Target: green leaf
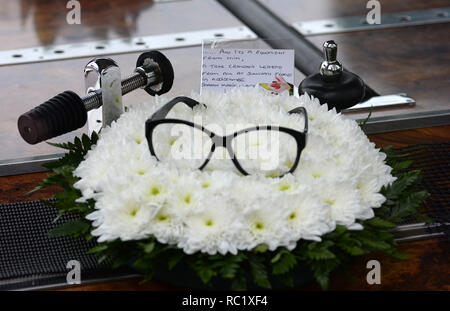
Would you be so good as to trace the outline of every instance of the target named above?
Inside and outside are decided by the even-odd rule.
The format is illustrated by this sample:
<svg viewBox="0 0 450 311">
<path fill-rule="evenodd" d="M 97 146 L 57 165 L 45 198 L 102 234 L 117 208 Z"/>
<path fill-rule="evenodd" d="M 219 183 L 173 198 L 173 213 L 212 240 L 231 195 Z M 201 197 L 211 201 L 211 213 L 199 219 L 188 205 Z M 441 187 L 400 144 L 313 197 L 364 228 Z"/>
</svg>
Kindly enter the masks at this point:
<svg viewBox="0 0 450 311">
<path fill-rule="evenodd" d="M 100 264 L 108 258 L 108 257 L 109 256 L 105 255 L 101 257 L 100 257 L 97 262 L 99 263 L 97 264 Z"/>
<path fill-rule="evenodd" d="M 37 191 L 41 190 L 41 189 L 44 187 L 40 185 L 38 186 L 37 186 L 31 190 L 26 193 L 25 196 L 28 196 L 32 194 Z"/>
<path fill-rule="evenodd" d="M 367 253 L 364 249 L 359 246 L 357 246 L 353 244 L 339 243 L 338 246 L 343 250 L 352 256 L 359 256 L 364 254 Z"/>
<path fill-rule="evenodd" d="M 329 277 L 332 271 L 334 270 L 340 265 L 341 261 L 337 259 L 332 259 L 330 260 L 320 260 L 311 262 L 310 267 L 314 275 L 316 280 L 324 291 L 328 289 L 329 280 Z"/>
<path fill-rule="evenodd" d="M 277 279 L 286 286 L 291 287 L 295 286 L 294 285 L 294 282 L 292 273 L 284 273 L 286 274 L 281 274 L 277 275 Z"/>
<path fill-rule="evenodd" d="M 150 241 L 152 242 L 146 243 L 142 245 L 144 253 L 149 254 L 154 250 L 155 246 L 155 242 L 154 241 Z"/>
<path fill-rule="evenodd" d="M 102 252 L 108 249 L 108 245 L 106 244 L 101 244 L 97 245 L 92 248 L 88 251 L 88 254 L 90 254 Z"/>
<path fill-rule="evenodd" d="M 266 244 L 260 244 L 256 246 L 253 250 L 254 252 L 258 252 L 263 253 L 267 251 L 268 249 L 268 245 Z"/>
<path fill-rule="evenodd" d="M 244 291 L 247 289 L 247 285 L 246 278 L 242 275 L 240 275 L 232 279 L 231 285 L 231 289 L 234 291 Z"/>
<path fill-rule="evenodd" d="M 328 290 L 329 284 L 329 275 L 327 274 L 315 274 L 315 278 L 322 290 Z"/>
<path fill-rule="evenodd" d="M 285 274 L 291 270 L 296 266 L 297 262 L 295 255 L 288 251 L 287 251 L 282 254 L 282 255 L 280 259 L 273 266 L 273 272 L 276 276 L 277 275 Z"/>
<path fill-rule="evenodd" d="M 369 247 L 373 250 L 380 251 L 385 251 L 391 248 L 391 245 L 383 240 L 373 239 L 368 238 L 359 236 L 358 239 L 365 245 Z"/>
<path fill-rule="evenodd" d="M 82 143 L 79 137 L 75 137 L 74 142 L 74 143 L 76 147 L 76 149 L 81 150 L 83 149 Z"/>
<path fill-rule="evenodd" d="M 281 258 L 282 254 L 282 252 L 279 252 L 272 258 L 271 263 L 275 263 Z"/>
<path fill-rule="evenodd" d="M 83 220 L 73 220 L 75 221 L 70 221 L 66 222 L 59 226 L 53 229 L 49 232 L 49 235 L 55 237 L 68 236 L 70 235 L 74 236 L 78 236 L 88 231 L 90 227 L 89 223 Z"/>
<path fill-rule="evenodd" d="M 170 257 L 169 258 L 167 262 L 168 262 L 168 269 L 171 270 L 179 263 L 184 256 L 184 252 L 176 252 Z"/>
<path fill-rule="evenodd" d="M 413 161 L 411 160 L 406 160 L 408 161 L 395 162 L 392 166 L 394 172 L 397 172 L 402 171 L 408 168 L 412 165 Z"/>
<path fill-rule="evenodd" d="M 91 149 L 91 145 L 92 145 L 90 138 L 85 134 L 83 134 L 81 139 L 83 147 L 83 148 L 87 154 L 87 151 Z"/>
<path fill-rule="evenodd" d="M 211 269 L 205 268 L 203 269 L 198 269 L 197 272 L 198 275 L 201 279 L 203 283 L 208 284 L 209 284 L 212 278 L 216 276 L 217 276 L 218 272 Z"/>
<path fill-rule="evenodd" d="M 373 105 L 372 107 L 371 105 L 369 113 L 365 120 L 359 123 L 359 125 L 362 129 L 365 126 L 371 117 L 373 109 Z"/>
<path fill-rule="evenodd" d="M 257 256 L 253 256 L 249 261 L 250 267 L 250 272 L 253 278 L 254 283 L 259 286 L 268 289 L 272 287 L 268 278 L 268 275 L 266 267 L 262 262 L 262 261 L 261 257 Z"/>
<path fill-rule="evenodd" d="M 330 233 L 329 233 L 325 236 L 330 239 L 337 239 L 344 234 L 347 230 L 347 228 L 345 226 L 341 225 L 337 225 L 334 231 Z"/>
<path fill-rule="evenodd" d="M 392 228 L 396 227 L 396 224 L 393 223 L 386 220 L 382 219 L 378 217 L 375 217 L 371 219 L 366 221 L 365 224 L 369 224 L 371 226 L 381 228 Z"/>
<path fill-rule="evenodd" d="M 227 263 L 229 264 L 225 264 L 220 270 L 220 274 L 223 278 L 227 278 L 230 279 L 234 278 L 236 274 L 240 267 L 237 263 Z"/>
<path fill-rule="evenodd" d="M 330 241 L 326 241 L 319 243 L 315 242 L 311 243 L 308 247 L 307 256 L 311 259 L 315 260 L 334 259 L 335 255 L 329 249 L 334 243 Z"/>
</svg>

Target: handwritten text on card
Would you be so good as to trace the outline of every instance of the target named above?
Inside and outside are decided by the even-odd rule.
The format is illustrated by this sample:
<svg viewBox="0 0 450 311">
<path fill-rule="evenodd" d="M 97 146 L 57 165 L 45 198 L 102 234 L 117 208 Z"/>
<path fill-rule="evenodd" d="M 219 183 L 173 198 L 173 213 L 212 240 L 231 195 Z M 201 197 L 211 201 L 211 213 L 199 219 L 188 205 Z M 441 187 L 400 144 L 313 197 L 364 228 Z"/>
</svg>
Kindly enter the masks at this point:
<svg viewBox="0 0 450 311">
<path fill-rule="evenodd" d="M 273 49 L 269 50 L 253 49 L 205 49 L 203 51 L 202 74 L 201 86 L 202 90 L 208 89 L 222 92 L 235 87 L 253 87 L 260 83 L 269 83 L 275 80 L 276 75 L 283 77 L 286 82 L 294 84 L 294 50 L 277 50 Z"/>
</svg>

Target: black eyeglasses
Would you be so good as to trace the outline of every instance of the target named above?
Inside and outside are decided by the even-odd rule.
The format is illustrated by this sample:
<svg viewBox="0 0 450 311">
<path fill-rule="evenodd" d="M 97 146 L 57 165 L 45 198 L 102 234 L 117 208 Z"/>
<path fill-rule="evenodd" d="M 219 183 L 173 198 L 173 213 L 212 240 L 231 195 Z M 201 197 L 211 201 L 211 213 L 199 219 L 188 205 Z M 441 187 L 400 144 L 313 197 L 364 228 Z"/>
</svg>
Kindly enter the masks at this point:
<svg viewBox="0 0 450 311">
<path fill-rule="evenodd" d="M 302 114 L 304 118 L 304 128 L 302 132 L 288 128 L 270 125 L 260 125 L 243 129 L 226 136 L 220 136 L 198 124 L 184 120 L 166 118 L 171 109 L 178 103 L 183 103 L 192 109 L 201 104 L 188 97 L 176 97 L 158 110 L 147 120 L 145 129 L 150 153 L 160 161 L 167 162 L 177 162 L 178 166 L 202 170 L 211 160 L 217 147 L 224 147 L 238 171 L 245 175 L 251 175 L 261 173 L 268 177 L 281 177 L 287 173 L 291 173 L 297 168 L 301 153 L 306 144 L 308 125 L 308 119 L 306 109 L 302 107 L 298 107 L 288 112 Z"/>
</svg>

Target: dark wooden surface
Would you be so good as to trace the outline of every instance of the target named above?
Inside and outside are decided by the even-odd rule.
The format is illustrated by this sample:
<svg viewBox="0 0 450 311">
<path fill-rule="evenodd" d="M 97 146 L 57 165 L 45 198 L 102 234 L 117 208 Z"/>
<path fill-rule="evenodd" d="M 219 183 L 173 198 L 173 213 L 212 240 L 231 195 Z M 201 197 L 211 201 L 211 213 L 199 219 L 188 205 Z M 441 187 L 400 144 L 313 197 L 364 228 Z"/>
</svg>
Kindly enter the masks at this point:
<svg viewBox="0 0 450 311">
<path fill-rule="evenodd" d="M 138 36 L 237 26 L 242 24 L 213 0 L 195 0 L 160 3 L 144 0 L 102 0 L 92 1 L 82 0 L 82 25 L 68 25 L 65 21 L 66 14 L 65 1 L 37 0 L 24 0 L 18 1 L 0 0 L 0 50 L 23 48 L 41 45 L 93 41 L 132 36 Z M 450 24 L 441 24 L 364 32 L 308 37 L 319 48 L 324 40 L 335 39 L 340 45 L 339 55 L 345 67 L 360 74 L 367 83 L 382 94 L 406 92 L 419 101 L 415 109 L 406 108 L 375 112 L 374 116 L 432 110 L 449 109 L 450 83 L 450 44 L 447 40 Z M 21 141 L 16 129 L 16 120 L 19 115 L 63 90 L 70 89 L 83 94 L 82 70 L 87 62 L 87 58 L 46 63 L 0 67 L 0 110 L 0 160 L 48 153 L 57 151 L 45 145 L 30 146 Z M 333 275 L 331 288 L 335 289 L 404 290 L 449 290 L 448 259 L 448 243 L 441 239 L 401 243 L 400 250 L 413 256 L 406 261 L 399 261 L 380 255 L 359 258 L 350 269 L 352 278 L 340 273 Z M 260 0 L 290 23 L 301 20 L 310 20 L 342 16 L 362 15 L 366 14 L 365 1 L 355 0 L 324 0 L 308 1 L 286 0 Z M 193 90 L 198 90 L 200 77 L 200 47 L 163 51 L 173 63 L 176 75 L 174 88 L 168 95 L 188 94 Z M 0 177 L 0 203 L 48 198 L 58 189 L 54 188 L 25 197 L 25 193 L 36 186 L 47 173 L 40 173 L 5 177 Z M 450 127 L 446 126 L 373 135 L 369 137 L 380 146 L 395 145 L 400 146 L 417 143 L 450 141 Z M 68 290 L 171 290 L 172 286 L 156 282 L 140 285 L 138 279 L 74 287 Z M 394 12 L 448 6 L 448 0 L 393 0 L 382 2 L 382 12 Z M 381 262 L 382 274 L 382 284 L 369 286 L 365 280 L 367 272 L 366 261 L 374 258 Z M 131 72 L 138 54 L 134 53 L 115 56 L 124 73 Z M 127 103 L 150 101 L 145 92 L 135 92 L 127 96 Z M 318 286 L 310 285 L 300 289 L 316 290 Z M 297 74 L 296 85 L 303 79 L 303 75 Z M 351 114 L 355 118 L 362 118 L 364 114 Z M 71 134 L 61 138 L 66 140 Z"/>
</svg>

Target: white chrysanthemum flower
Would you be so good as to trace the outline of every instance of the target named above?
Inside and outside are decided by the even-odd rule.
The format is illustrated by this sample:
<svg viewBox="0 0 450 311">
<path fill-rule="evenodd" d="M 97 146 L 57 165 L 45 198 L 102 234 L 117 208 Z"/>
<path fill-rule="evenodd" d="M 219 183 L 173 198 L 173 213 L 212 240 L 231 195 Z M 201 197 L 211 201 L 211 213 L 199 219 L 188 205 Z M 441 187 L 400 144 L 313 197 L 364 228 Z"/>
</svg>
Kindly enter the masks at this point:
<svg viewBox="0 0 450 311">
<path fill-rule="evenodd" d="M 180 177 L 176 183 L 172 183 L 171 186 L 170 191 L 167 197 L 167 204 L 177 211 L 178 215 L 186 216 L 203 208 L 205 202 L 203 197 L 204 193 L 199 189 L 202 189 L 199 180 L 195 178 L 196 174 L 187 174 Z"/>
<path fill-rule="evenodd" d="M 239 249 L 245 249 L 250 250 L 259 245 L 264 244 L 268 246 L 269 250 L 274 250 L 280 246 L 287 246 L 291 245 L 290 232 L 288 229 L 288 216 L 290 211 L 287 205 L 281 205 L 276 195 L 269 198 L 271 199 L 259 200 L 242 212 L 243 217 L 241 217 L 242 227 L 237 244 Z"/>
<path fill-rule="evenodd" d="M 318 196 L 321 202 L 330 206 L 330 220 L 334 221 L 338 224 L 348 226 L 352 225 L 356 219 L 364 216 L 365 209 L 362 204 L 360 194 L 355 185 L 355 181 L 351 180 L 351 181 L 335 183 L 333 182 L 329 182 L 322 188 L 317 188 L 317 184 L 322 184 L 318 182 L 314 188 L 318 192 Z M 369 210 L 373 213 L 372 209 Z"/>
<path fill-rule="evenodd" d="M 307 192 L 296 195 L 288 196 L 283 197 L 283 203 L 289 208 L 288 221 L 288 226 L 292 233 L 292 239 L 294 243 L 300 239 L 312 240 L 317 241 L 321 241 L 321 235 L 334 229 L 335 225 L 329 216 L 330 212 L 330 206 L 326 203 L 322 202 L 316 197 Z"/>
<path fill-rule="evenodd" d="M 105 195 L 99 198 L 96 202 L 97 211 L 88 215 L 87 219 L 92 220 L 97 228 L 92 231 L 92 236 L 99 236 L 98 241 L 100 242 L 120 239 L 124 241 L 140 239 L 147 237 L 145 230 L 149 222 L 157 215 L 159 208 L 140 198 L 136 195 L 134 191 L 126 191 L 121 193 Z"/>
<path fill-rule="evenodd" d="M 200 212 L 196 212 L 188 216 L 184 219 L 185 227 L 184 235 L 178 245 L 181 249 L 182 247 L 186 253 L 190 254 L 199 251 L 213 255 L 218 252 L 224 255 L 228 252 L 236 255 L 237 251 L 235 241 L 240 238 L 240 232 L 241 226 L 240 221 L 241 217 L 229 206 L 225 202 L 221 200 L 211 198 L 208 206 Z"/>
<path fill-rule="evenodd" d="M 97 145 L 92 148 L 73 173 L 81 179 L 74 185 L 83 194 L 77 201 L 96 200 L 95 211 L 87 216 L 95 228 L 92 233 L 99 241 L 132 240 L 154 236 L 159 242 L 177 245 L 187 253 L 202 252 L 210 254 L 234 254 L 240 250 L 250 250 L 263 243 L 273 250 L 281 246 L 292 249 L 300 239 L 319 240 L 321 236 L 333 230 L 338 223 L 353 231 L 363 229 L 357 221 L 373 217 L 373 209 L 378 207 L 386 200 L 379 192 L 381 188 L 393 182 L 390 167 L 385 164 L 385 156 L 367 138 L 357 124 L 323 105 L 316 99 L 306 94 L 298 98 L 285 94 L 274 96 L 255 88 L 233 90 L 225 94 L 206 92 L 190 96 L 206 106 L 197 106 L 193 110 L 182 104 L 177 104 L 167 117 L 182 119 L 201 124 L 219 135 L 228 135 L 238 130 L 256 125 L 276 125 L 299 130 L 303 130 L 304 122 L 302 115 L 286 113 L 294 108 L 304 106 L 308 113 L 309 130 L 306 147 L 303 151 L 296 171 L 281 178 L 273 178 L 274 171 L 243 176 L 234 166 L 226 149 L 217 147 L 214 156 L 203 171 L 193 169 L 202 159 L 171 161 L 159 161 L 150 154 L 145 131 L 145 121 L 170 98 L 156 97 L 154 104 L 139 104 L 132 107 L 109 127 L 102 129 Z M 153 143 L 164 155 L 173 156 L 173 146 L 187 148 L 191 140 L 174 135 L 169 127 L 155 135 Z M 286 169 L 292 165 L 292 146 L 287 139 L 280 137 L 277 165 Z M 204 149 L 209 152 L 208 137 L 201 136 L 202 146 L 193 145 L 201 156 L 205 156 Z M 273 145 L 259 138 L 252 143 L 259 148 Z M 244 163 L 254 170 L 267 159 L 258 162 Z M 238 161 L 243 154 L 237 152 Z"/>
</svg>

